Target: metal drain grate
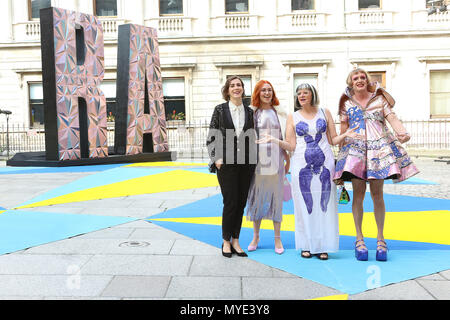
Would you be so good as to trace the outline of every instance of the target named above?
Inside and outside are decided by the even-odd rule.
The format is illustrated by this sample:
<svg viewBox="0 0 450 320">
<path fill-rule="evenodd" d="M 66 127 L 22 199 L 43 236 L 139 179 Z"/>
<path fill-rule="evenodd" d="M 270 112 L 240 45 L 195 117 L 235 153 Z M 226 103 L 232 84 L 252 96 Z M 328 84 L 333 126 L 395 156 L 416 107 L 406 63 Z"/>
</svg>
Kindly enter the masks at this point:
<svg viewBox="0 0 450 320">
<path fill-rule="evenodd" d="M 128 241 L 130 242 L 125 242 L 120 244 L 119 247 L 146 247 L 150 245 L 150 243 L 142 241 Z"/>
</svg>

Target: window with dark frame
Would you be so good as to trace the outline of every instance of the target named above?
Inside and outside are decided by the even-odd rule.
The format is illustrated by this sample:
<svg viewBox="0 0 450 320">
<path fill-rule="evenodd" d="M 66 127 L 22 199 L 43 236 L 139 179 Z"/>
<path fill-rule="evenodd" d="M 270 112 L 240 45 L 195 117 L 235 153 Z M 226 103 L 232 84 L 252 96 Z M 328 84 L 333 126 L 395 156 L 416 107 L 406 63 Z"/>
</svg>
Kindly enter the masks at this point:
<svg viewBox="0 0 450 320">
<path fill-rule="evenodd" d="M 107 110 L 107 122 L 114 122 L 115 120 L 116 108 L 116 80 L 103 80 L 100 86 L 100 88 L 104 94 L 106 98 Z"/>
<path fill-rule="evenodd" d="M 368 73 L 370 77 L 372 82 L 377 82 L 384 88 L 386 88 L 386 72 L 384 71 L 369 71 Z"/>
<path fill-rule="evenodd" d="M 97 16 L 117 16 L 117 0 L 94 0 L 94 14 Z"/>
<path fill-rule="evenodd" d="M 44 111 L 43 96 L 43 92 L 42 83 L 28 83 L 29 99 L 29 110 L 30 124 L 30 128 L 38 128 L 44 126 Z"/>
<path fill-rule="evenodd" d="M 433 8 L 431 7 L 439 8 L 448 7 L 446 6 L 450 5 L 450 0 L 424 0 L 425 2 L 426 8 Z"/>
<path fill-rule="evenodd" d="M 166 15 L 183 14 L 183 0 L 159 0 L 159 5 L 160 15 Z"/>
<path fill-rule="evenodd" d="M 51 0 L 28 0 L 29 8 L 29 19 L 31 20 L 40 18 L 40 9 L 51 7 Z"/>
<path fill-rule="evenodd" d="M 430 118 L 450 118 L 450 70 L 434 70 L 430 72 Z"/>
<path fill-rule="evenodd" d="M 364 9 L 380 9 L 381 7 L 381 0 L 358 0 L 358 6 L 359 10 Z"/>
<path fill-rule="evenodd" d="M 291 0 L 291 5 L 292 11 L 301 10 L 314 10 L 314 0 Z"/>
<path fill-rule="evenodd" d="M 166 116 L 166 120 L 186 120 L 185 92 L 185 81 L 184 76 L 180 78 L 163 78 L 163 86 L 164 104 Z"/>
<path fill-rule="evenodd" d="M 248 8 L 248 0 L 225 0 L 225 12 L 228 13 L 246 13 L 249 11 Z"/>
</svg>

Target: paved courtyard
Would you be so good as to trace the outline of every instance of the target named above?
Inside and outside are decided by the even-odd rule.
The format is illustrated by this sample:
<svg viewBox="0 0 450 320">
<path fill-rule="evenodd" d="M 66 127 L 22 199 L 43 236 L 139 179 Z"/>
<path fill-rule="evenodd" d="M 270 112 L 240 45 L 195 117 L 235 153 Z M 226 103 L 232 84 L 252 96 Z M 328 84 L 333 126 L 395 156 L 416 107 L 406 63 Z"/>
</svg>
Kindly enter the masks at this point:
<svg viewBox="0 0 450 320">
<path fill-rule="evenodd" d="M 212 299 L 235 299 L 239 300 L 256 299 L 311 299 L 338 296 L 353 300 L 370 299 L 392 300 L 397 299 L 438 300 L 450 299 L 450 269 L 422 277 L 400 282 L 350 295 L 327 286 L 247 258 L 224 259 L 216 247 L 162 227 L 146 219 L 151 216 L 220 194 L 219 187 L 200 188 L 60 204 L 26 209 L 30 211 L 62 214 L 91 215 L 132 218 L 132 221 L 65 239 L 27 248 L 0 256 L 0 299 Z M 95 173 L 91 172 L 50 172 L 52 173 L 0 174 L 0 207 L 11 209 L 31 199 Z M 391 194 L 443 199 L 450 199 L 450 165 L 430 158 L 415 158 L 415 163 L 422 172 L 416 177 L 438 184 L 408 185 L 385 184 L 385 192 Z M 245 249 L 248 243 L 241 243 Z"/>
</svg>

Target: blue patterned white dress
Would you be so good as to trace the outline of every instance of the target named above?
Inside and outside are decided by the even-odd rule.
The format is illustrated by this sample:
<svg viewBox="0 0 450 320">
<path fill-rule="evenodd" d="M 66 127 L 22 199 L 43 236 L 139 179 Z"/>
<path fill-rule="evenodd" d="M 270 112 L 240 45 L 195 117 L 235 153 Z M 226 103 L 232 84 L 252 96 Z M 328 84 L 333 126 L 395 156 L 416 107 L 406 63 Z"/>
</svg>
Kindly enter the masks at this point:
<svg viewBox="0 0 450 320">
<path fill-rule="evenodd" d="M 310 120 L 305 119 L 298 111 L 293 114 L 294 127 L 296 132 L 296 148 L 291 158 L 291 185 L 294 204 L 295 222 L 295 241 L 297 250 L 310 251 L 312 254 L 334 252 L 339 250 L 339 238 L 336 187 L 333 181 L 335 170 L 334 157 L 326 135 L 327 124 L 323 111 L 319 109 L 316 116 Z"/>
</svg>

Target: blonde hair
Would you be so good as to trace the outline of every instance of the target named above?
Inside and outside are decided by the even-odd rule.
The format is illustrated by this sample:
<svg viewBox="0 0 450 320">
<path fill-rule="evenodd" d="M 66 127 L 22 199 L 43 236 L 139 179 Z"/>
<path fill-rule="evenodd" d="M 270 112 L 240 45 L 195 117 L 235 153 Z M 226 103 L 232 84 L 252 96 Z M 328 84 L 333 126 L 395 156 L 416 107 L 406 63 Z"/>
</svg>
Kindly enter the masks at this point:
<svg viewBox="0 0 450 320">
<path fill-rule="evenodd" d="M 367 82 L 367 87 L 368 91 L 373 92 L 375 89 L 375 85 L 372 84 L 372 81 L 370 76 L 368 73 L 368 72 L 361 68 L 357 68 L 355 69 L 351 70 L 347 77 L 346 82 L 348 87 L 351 88 L 353 83 L 352 80 L 352 78 L 355 74 L 362 73 L 366 76 Z"/>
</svg>

